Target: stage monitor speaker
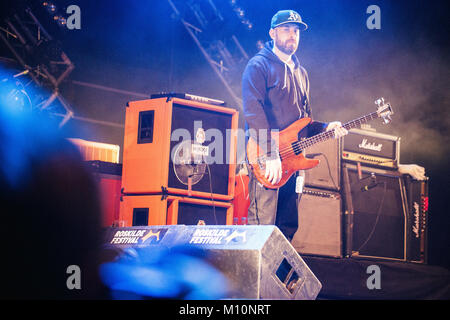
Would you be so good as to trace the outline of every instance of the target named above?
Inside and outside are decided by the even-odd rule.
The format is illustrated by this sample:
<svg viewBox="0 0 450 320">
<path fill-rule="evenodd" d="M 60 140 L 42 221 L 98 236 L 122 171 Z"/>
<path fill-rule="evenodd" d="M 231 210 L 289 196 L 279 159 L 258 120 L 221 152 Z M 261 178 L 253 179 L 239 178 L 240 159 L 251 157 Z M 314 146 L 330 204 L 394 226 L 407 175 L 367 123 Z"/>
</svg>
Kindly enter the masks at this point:
<svg viewBox="0 0 450 320">
<path fill-rule="evenodd" d="M 397 172 L 373 168 L 363 167 L 359 171 L 356 165 L 344 163 L 343 167 L 346 192 L 346 214 L 347 218 L 346 227 L 347 238 L 346 253 L 354 257 L 370 257 L 406 261 L 407 225 L 408 226 L 404 184 L 401 174 Z"/>
<path fill-rule="evenodd" d="M 341 168 L 341 139 L 333 139 L 313 145 L 305 150 L 305 157 L 312 157 L 320 160 L 320 163 L 315 167 L 305 171 L 305 185 L 309 187 L 333 190 L 338 191 L 340 190 Z"/>
<path fill-rule="evenodd" d="M 339 193 L 320 189 L 314 189 L 305 187 L 298 207 L 299 227 L 292 240 L 292 244 L 297 251 L 302 254 L 337 257 L 343 257 L 342 221 L 342 208 L 341 197 Z"/>
<path fill-rule="evenodd" d="M 409 233 L 408 241 L 407 260 L 413 262 L 426 264 L 428 259 L 428 180 L 419 181 L 414 179 L 409 175 L 404 175 L 404 180 L 407 197 L 407 204 L 409 221 L 408 226 Z"/>
<path fill-rule="evenodd" d="M 125 228 L 109 228 L 106 233 L 105 248 L 123 248 L 162 245 L 169 248 L 180 245 L 188 245 L 201 248 L 207 251 L 208 260 L 227 277 L 229 284 L 229 299 L 275 299 L 312 300 L 316 298 L 322 287 L 320 282 L 288 241 L 276 226 L 189 226 L 177 225 L 175 226 L 137 227 Z"/>
<path fill-rule="evenodd" d="M 123 173 L 122 186 L 124 194 L 151 194 L 164 193 L 222 200 L 231 200 L 234 194 L 235 178 L 238 111 L 228 108 L 177 98 L 160 98 L 129 102 L 126 111 L 123 163 Z"/>
<path fill-rule="evenodd" d="M 147 195 L 139 196 L 122 196 L 122 200 L 120 204 L 120 218 L 124 226 L 139 226 L 175 224 L 195 225 L 199 224 L 212 225 L 231 225 L 233 217 L 233 208 L 232 204 L 228 202 L 207 200 L 195 198 L 175 196 Z"/>
</svg>

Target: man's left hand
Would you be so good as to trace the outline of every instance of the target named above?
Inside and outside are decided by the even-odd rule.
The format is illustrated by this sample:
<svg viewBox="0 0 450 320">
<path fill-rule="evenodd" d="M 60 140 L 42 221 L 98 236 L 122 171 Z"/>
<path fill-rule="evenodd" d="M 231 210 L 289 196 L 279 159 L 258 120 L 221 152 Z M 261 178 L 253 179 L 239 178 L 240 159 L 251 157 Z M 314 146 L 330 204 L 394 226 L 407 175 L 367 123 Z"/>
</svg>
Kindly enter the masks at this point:
<svg viewBox="0 0 450 320">
<path fill-rule="evenodd" d="M 348 134 L 348 130 L 343 127 L 340 121 L 335 121 L 329 123 L 326 129 L 326 131 L 329 131 L 334 130 L 334 138 L 337 139 L 342 137 Z"/>
</svg>

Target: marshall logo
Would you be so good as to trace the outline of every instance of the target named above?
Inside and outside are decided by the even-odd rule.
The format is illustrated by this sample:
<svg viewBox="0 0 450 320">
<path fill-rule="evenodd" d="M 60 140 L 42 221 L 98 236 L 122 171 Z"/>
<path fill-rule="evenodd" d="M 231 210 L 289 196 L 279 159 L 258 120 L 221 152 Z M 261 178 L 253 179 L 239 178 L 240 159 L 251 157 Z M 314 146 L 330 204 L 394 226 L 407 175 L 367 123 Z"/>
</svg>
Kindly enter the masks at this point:
<svg viewBox="0 0 450 320">
<path fill-rule="evenodd" d="M 419 212 L 420 208 L 418 203 L 416 202 L 414 202 L 414 224 L 412 227 L 413 233 L 414 233 L 416 238 L 419 238 Z"/>
<path fill-rule="evenodd" d="M 361 143 L 357 146 L 360 148 L 370 150 L 381 152 L 382 146 L 382 144 L 369 143 L 367 139 L 363 139 Z"/>
</svg>

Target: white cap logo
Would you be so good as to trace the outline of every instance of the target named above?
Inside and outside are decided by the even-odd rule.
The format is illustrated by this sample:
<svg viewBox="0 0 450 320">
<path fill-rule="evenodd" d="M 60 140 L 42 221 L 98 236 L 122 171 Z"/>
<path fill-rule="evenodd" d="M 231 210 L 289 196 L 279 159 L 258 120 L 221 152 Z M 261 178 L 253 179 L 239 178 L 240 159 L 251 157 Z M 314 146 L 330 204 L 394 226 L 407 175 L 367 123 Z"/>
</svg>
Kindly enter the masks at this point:
<svg viewBox="0 0 450 320">
<path fill-rule="evenodd" d="M 296 12 L 292 11 L 290 13 L 290 17 L 289 15 L 288 20 L 292 21 L 296 21 L 300 20 L 299 16 Z"/>
</svg>

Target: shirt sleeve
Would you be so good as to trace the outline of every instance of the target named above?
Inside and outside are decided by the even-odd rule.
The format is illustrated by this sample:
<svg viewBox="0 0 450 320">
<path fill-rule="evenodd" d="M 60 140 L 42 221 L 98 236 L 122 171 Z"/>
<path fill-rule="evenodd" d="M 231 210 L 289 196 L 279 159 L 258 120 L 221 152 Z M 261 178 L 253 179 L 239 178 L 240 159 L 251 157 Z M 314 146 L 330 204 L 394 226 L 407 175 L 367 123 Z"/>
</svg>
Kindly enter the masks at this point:
<svg viewBox="0 0 450 320">
<path fill-rule="evenodd" d="M 266 154 L 269 160 L 270 159 L 278 157 L 278 149 L 275 142 L 271 137 L 270 130 L 270 126 L 265 113 L 264 106 L 266 95 L 266 78 L 264 68 L 260 63 L 250 61 L 243 73 L 242 84 L 243 108 L 245 119 L 248 125 L 248 135 L 257 142 Z"/>
</svg>

